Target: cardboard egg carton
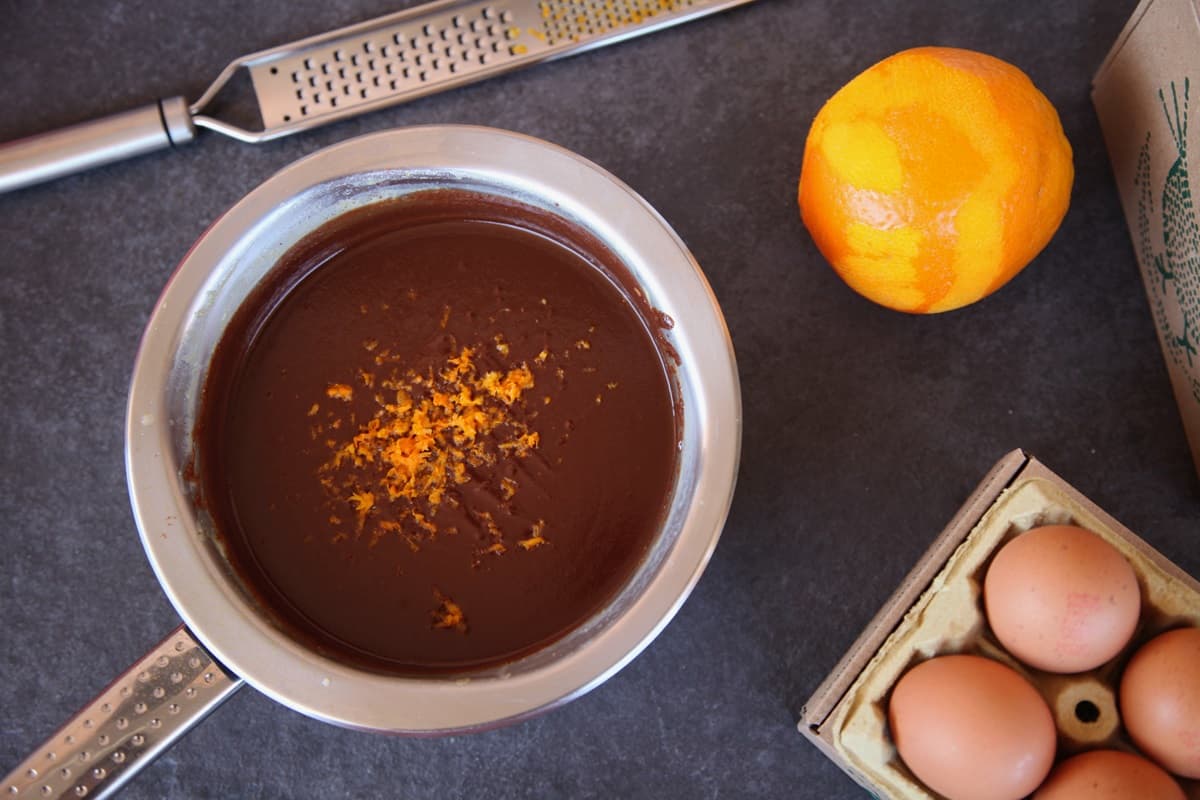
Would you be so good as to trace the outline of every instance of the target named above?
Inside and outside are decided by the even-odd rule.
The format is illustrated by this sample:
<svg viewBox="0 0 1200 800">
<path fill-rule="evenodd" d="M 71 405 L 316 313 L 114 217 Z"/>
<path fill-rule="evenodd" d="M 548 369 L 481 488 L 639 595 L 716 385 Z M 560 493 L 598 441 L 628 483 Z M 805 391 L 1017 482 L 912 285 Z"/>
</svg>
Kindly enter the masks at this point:
<svg viewBox="0 0 1200 800">
<path fill-rule="evenodd" d="M 1033 458 L 1018 449 L 997 463 L 801 711 L 799 729 L 856 781 L 877 796 L 897 800 L 937 798 L 902 763 L 891 741 L 887 724 L 887 704 L 893 685 L 912 665 L 941 654 L 970 653 L 993 658 L 1017 670 L 1039 689 L 1052 711 L 1059 733 L 1057 761 L 1089 749 L 1112 748 L 1137 752 L 1121 729 L 1117 696 L 1122 668 L 1139 646 L 1165 630 L 1186 625 L 1200 627 L 1200 584 Z M 1119 550 L 1134 568 L 1142 591 L 1142 614 L 1132 640 L 1116 658 L 1094 670 L 1074 675 L 1056 675 L 1025 666 L 1007 653 L 992 634 L 985 618 L 982 594 L 984 576 L 994 554 L 1010 539 L 1032 528 L 1049 524 L 1073 524 L 1095 532 Z M 1177 778 L 1189 800 L 1200 800 L 1200 782 Z"/>
</svg>

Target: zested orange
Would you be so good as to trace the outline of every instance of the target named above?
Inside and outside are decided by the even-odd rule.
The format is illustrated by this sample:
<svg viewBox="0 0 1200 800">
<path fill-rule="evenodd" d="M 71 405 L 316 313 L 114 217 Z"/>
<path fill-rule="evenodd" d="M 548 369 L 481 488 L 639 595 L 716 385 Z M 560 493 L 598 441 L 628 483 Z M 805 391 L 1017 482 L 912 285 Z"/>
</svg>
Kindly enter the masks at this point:
<svg viewBox="0 0 1200 800">
<path fill-rule="evenodd" d="M 999 59 L 975 51 L 926 46 L 904 51 L 871 66 L 836 93 L 816 115 L 806 142 L 798 196 L 802 218 L 823 255 L 848 285 L 876 303 L 910 313 L 937 313 L 971 304 L 1003 286 L 1031 261 L 1051 239 L 1067 211 L 1073 178 L 1072 152 L 1054 107 L 1021 70 Z"/>
</svg>

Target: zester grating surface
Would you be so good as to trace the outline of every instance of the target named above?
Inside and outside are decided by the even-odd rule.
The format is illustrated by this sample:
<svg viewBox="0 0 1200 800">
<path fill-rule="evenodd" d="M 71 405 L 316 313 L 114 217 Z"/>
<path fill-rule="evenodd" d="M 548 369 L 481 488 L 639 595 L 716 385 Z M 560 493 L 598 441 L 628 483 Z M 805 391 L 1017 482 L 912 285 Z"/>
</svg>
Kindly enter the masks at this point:
<svg viewBox="0 0 1200 800">
<path fill-rule="evenodd" d="M 289 128 L 422 96 L 527 64 L 638 33 L 688 17 L 698 11 L 731 5 L 710 0 L 512 0 L 505 2 L 444 3 L 437 11 L 406 16 L 402 14 L 299 43 L 285 50 L 265 51 L 247 62 L 266 130 Z"/>
<path fill-rule="evenodd" d="M 605 33 L 627 26 L 638 25 L 659 15 L 689 8 L 696 4 L 693 0 L 566 0 L 562 2 L 540 0 L 538 4 L 542 20 L 542 32 L 551 46 L 565 42 L 577 42 L 583 37 Z"/>
</svg>

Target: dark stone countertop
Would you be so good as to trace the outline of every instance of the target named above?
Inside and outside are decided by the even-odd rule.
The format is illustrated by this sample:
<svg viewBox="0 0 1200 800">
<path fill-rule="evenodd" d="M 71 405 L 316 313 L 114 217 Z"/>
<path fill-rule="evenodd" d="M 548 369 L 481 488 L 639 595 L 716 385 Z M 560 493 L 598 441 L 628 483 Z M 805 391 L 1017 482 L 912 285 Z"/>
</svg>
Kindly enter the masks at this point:
<svg viewBox="0 0 1200 800">
<path fill-rule="evenodd" d="M 1132 1 L 863 3 L 832 0 L 761 0 L 726 14 L 268 144 L 248 146 L 211 133 L 176 153 L 158 154 L 0 197 L 0 703 L 0 766 L 5 772 L 179 621 L 143 556 L 127 500 L 121 451 L 127 382 L 142 327 L 169 273 L 206 226 L 250 189 L 294 159 L 361 133 L 420 123 L 472 123 L 521 131 L 569 147 L 614 172 L 652 203 L 689 244 L 723 305 L 739 360 L 744 401 L 744 445 L 738 489 L 724 534 L 704 577 L 675 620 L 639 658 L 591 694 L 538 719 L 484 734 L 431 740 L 389 738 L 329 727 L 245 689 L 129 784 L 125 797 L 865 797 L 864 793 L 795 731 L 798 709 L 995 460 L 1014 447 L 1025 447 L 1191 574 L 1200 574 L 1200 496 L 1088 92 L 1092 75 L 1135 5 Z M 926 43 L 982 49 L 1021 66 L 1057 105 L 1075 152 L 1077 174 L 1071 210 L 1055 239 L 1024 273 L 992 297 L 958 313 L 916 318 L 878 308 L 849 291 L 822 260 L 797 215 L 795 192 L 805 134 L 821 103 L 855 73 L 892 52 Z M 9 5 L 0 34 L 0 142 L 180 93 L 192 98 L 235 56 L 394 10 L 386 0 L 162 3 L 49 1 Z"/>
</svg>

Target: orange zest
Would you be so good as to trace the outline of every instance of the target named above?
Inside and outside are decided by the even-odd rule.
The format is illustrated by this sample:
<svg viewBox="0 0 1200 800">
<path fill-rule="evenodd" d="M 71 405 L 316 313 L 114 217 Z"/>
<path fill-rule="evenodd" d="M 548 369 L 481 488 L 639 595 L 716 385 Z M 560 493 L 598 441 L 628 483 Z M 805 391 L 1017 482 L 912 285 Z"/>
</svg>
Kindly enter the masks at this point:
<svg viewBox="0 0 1200 800">
<path fill-rule="evenodd" d="M 525 458 L 539 443 L 539 434 L 511 413 L 523 394 L 535 386 L 532 372 L 524 362 L 508 370 L 479 371 L 474 362 L 475 350 L 465 347 L 448 359 L 440 370 L 422 375 L 411 371 L 379 381 L 379 387 L 389 393 L 375 395 L 375 413 L 344 440 L 329 439 L 330 456 L 320 471 L 322 483 L 337 507 L 352 511 L 356 535 L 372 527 L 372 544 L 387 532 L 402 532 L 398 519 L 408 520 L 410 534 L 431 535 L 439 530 L 432 520 L 450 488 L 471 480 L 471 469 L 494 463 L 500 457 Z M 349 386 L 333 384 L 326 393 L 340 400 Z M 517 491 L 515 480 L 502 486 L 509 499 Z M 375 376 L 363 375 L 362 383 L 373 386 Z M 340 417 L 327 424 L 329 429 L 340 428 Z M 418 539 L 407 535 L 410 546 L 416 547 Z"/>
</svg>

